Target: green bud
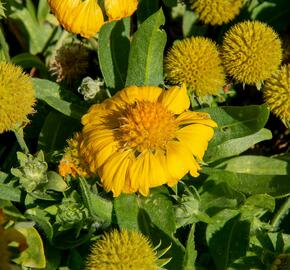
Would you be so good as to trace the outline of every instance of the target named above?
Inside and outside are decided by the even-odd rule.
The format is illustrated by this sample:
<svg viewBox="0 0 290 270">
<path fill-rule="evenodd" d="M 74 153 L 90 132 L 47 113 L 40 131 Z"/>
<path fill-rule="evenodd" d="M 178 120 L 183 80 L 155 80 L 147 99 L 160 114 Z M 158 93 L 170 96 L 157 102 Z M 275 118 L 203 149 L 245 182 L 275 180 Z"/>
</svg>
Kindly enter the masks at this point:
<svg viewBox="0 0 290 270">
<path fill-rule="evenodd" d="M 16 168 L 11 169 L 11 173 L 15 176 L 19 178 L 19 182 L 24 188 L 28 192 L 32 192 L 37 189 L 41 188 L 45 184 L 48 182 L 47 173 L 47 168 L 48 168 L 47 164 L 44 160 L 43 152 L 39 152 L 37 156 L 35 157 L 30 154 L 25 154 L 21 152 L 17 152 L 17 156 L 20 166 Z"/>
<path fill-rule="evenodd" d="M 88 218 L 88 210 L 84 206 L 79 203 L 75 202 L 74 200 L 65 198 L 66 199 L 63 199 L 62 203 L 58 208 L 58 210 L 56 218 L 56 222 L 60 224 L 64 230 L 69 229 L 76 226 L 84 223 Z"/>
</svg>

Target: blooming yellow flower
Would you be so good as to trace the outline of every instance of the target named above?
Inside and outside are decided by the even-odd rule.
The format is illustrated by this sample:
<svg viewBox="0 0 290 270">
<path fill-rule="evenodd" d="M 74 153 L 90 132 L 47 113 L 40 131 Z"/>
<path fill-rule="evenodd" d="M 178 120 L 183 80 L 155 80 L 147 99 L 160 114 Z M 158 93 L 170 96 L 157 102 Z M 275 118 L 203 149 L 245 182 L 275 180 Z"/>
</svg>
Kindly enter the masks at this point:
<svg viewBox="0 0 290 270">
<path fill-rule="evenodd" d="M 147 238 L 138 232 L 131 232 L 124 230 L 120 232 L 116 230 L 104 235 L 96 242 L 92 248 L 87 260 L 86 270 L 127 270 L 131 269 L 136 270 L 157 270 L 157 261 L 158 259 L 156 253 Z"/>
<path fill-rule="evenodd" d="M 60 23 L 66 30 L 75 34 L 79 34 L 85 38 L 89 38 L 95 35 L 100 29 L 104 22 L 103 14 L 97 0 L 47 0 L 50 6 L 52 11 Z"/>
<path fill-rule="evenodd" d="M 105 0 L 105 7 L 106 13 L 109 18 L 109 21 L 122 19 L 122 18 L 131 16 L 136 10 L 138 5 L 138 0 Z"/>
<path fill-rule="evenodd" d="M 239 14 L 241 7 L 243 6 L 244 0 L 191 0 L 192 5 L 192 9 L 196 11 L 199 15 L 199 19 L 206 24 L 217 25 L 221 25 L 230 21 Z"/>
<path fill-rule="evenodd" d="M 11 130 L 15 128 L 17 124 L 28 122 L 27 115 L 33 113 L 33 106 L 35 102 L 34 91 L 32 83 L 28 75 L 26 75 L 23 73 L 21 68 L 9 63 L 4 62 L 0 62 L 0 128 L 0 133 Z"/>
<path fill-rule="evenodd" d="M 234 25 L 225 35 L 222 47 L 222 53 L 223 63 L 227 72 L 237 81 L 248 84 L 259 84 L 260 82 L 269 78 L 273 72 L 277 70 L 281 62 L 282 57 L 281 42 L 278 36 L 271 27 L 264 23 L 257 21 L 246 21 Z"/>
<path fill-rule="evenodd" d="M 280 70 L 276 72 L 267 80 L 265 82 L 263 89 L 263 93 L 264 99 L 270 108 L 271 111 L 277 116 L 283 120 L 287 120 L 290 121 L 290 64 L 286 65 L 283 65 Z"/>
<path fill-rule="evenodd" d="M 84 161 L 80 155 L 80 150 L 79 148 L 82 141 L 82 137 L 80 133 L 75 133 L 74 137 L 68 140 L 68 147 L 65 148 L 65 152 L 61 160 L 58 168 L 59 170 L 59 174 L 63 177 L 70 175 L 75 178 L 76 176 L 88 177 L 90 174 L 88 167 L 88 166 Z"/>
<path fill-rule="evenodd" d="M 121 192 L 128 193 L 139 191 L 142 195 L 147 196 L 149 192 L 149 188 L 159 186 L 166 183 L 171 186 L 175 185 L 188 171 L 196 177 L 200 168 L 197 160 L 202 160 L 209 141 L 213 135 L 213 128 L 217 124 L 205 113 L 187 111 L 190 104 L 186 88 L 173 87 L 167 91 L 160 88 L 147 86 L 143 87 L 131 86 L 120 91 L 112 98 L 106 100 L 102 103 L 93 105 L 87 114 L 82 117 L 83 129 L 83 140 L 80 146 L 81 155 L 88 163 L 93 173 L 98 173 L 105 190 L 113 192 L 114 196 L 118 196 Z"/>
<path fill-rule="evenodd" d="M 201 37 L 193 37 L 191 38 L 187 38 L 175 44 L 169 51 L 165 59 L 165 69 L 168 80 L 174 84 L 180 84 L 184 83 L 188 86 L 190 91 L 194 91 L 196 95 L 201 96 L 216 94 L 222 89 L 225 84 L 225 76 L 217 47 L 214 42 L 207 38 Z"/>
</svg>

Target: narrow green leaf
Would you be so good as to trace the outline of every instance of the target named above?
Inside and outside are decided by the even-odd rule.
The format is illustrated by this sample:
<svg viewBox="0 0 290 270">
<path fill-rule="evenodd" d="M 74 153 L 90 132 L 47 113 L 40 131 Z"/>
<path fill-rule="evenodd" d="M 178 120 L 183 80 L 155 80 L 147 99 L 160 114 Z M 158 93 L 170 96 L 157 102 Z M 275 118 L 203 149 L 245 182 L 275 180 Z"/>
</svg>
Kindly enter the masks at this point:
<svg viewBox="0 0 290 270">
<path fill-rule="evenodd" d="M 8 61 L 10 60 L 9 51 L 9 46 L 5 39 L 5 37 L 3 33 L 2 25 L 0 23 L 0 60 L 4 61 Z"/>
<path fill-rule="evenodd" d="M 268 119 L 269 115 L 269 111 L 266 105 L 265 104 L 261 105 L 239 106 L 234 107 L 230 106 L 222 107 L 210 108 L 202 109 L 201 111 L 209 113 L 212 119 L 216 121 L 219 127 L 215 129 L 215 134 L 214 138 L 210 143 L 211 146 L 215 146 L 220 144 L 231 139 L 239 138 L 253 134 L 257 132 L 264 127 Z"/>
<path fill-rule="evenodd" d="M 240 220 L 239 215 L 239 211 L 235 210 L 225 209 L 213 217 L 212 218 L 212 223 L 207 226 L 206 234 L 206 238 L 209 248 L 211 254 L 215 263 L 217 270 L 224 270 L 228 268 L 233 261 L 246 255 L 246 252 L 248 247 L 249 241 L 250 223 L 246 221 Z"/>
<path fill-rule="evenodd" d="M 207 150 L 204 157 L 204 161 L 208 163 L 221 159 L 237 155 L 245 151 L 257 143 L 266 140 L 268 140 L 272 138 L 272 134 L 270 130 L 264 128 L 253 134 L 244 137 L 233 139 L 228 140 L 223 143 L 213 146 L 210 145 Z"/>
<path fill-rule="evenodd" d="M 123 88 L 125 84 L 127 74 L 128 60 L 130 48 L 129 31 L 130 33 L 130 21 L 129 17 L 119 21 L 115 21 L 105 24 L 101 29 L 99 36 L 99 47 L 98 54 L 100 66 L 107 87 L 111 89 L 115 92 Z"/>
<path fill-rule="evenodd" d="M 161 9 L 151 16 L 145 21 L 140 26 L 136 33 L 134 34 L 131 46 L 129 58 L 128 73 L 126 82 L 126 86 L 135 85 L 141 86 L 142 85 L 163 85 L 163 60 L 164 50 L 166 42 L 166 34 L 164 30 L 160 29 L 165 23 L 165 18 L 163 13 Z"/>
<path fill-rule="evenodd" d="M 195 248 L 194 231 L 195 233 L 195 225 L 194 223 L 191 227 L 187 241 L 184 258 L 183 261 L 183 270 L 195 270 L 195 261 L 197 256 L 197 252 Z"/>
</svg>

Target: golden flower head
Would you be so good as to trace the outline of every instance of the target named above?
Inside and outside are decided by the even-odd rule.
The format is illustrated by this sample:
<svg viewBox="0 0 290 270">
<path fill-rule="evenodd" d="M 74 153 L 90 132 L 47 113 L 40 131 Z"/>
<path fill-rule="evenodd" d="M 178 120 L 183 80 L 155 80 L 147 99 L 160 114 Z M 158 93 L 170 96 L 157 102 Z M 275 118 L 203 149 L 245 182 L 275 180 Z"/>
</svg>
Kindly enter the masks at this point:
<svg viewBox="0 0 290 270">
<path fill-rule="evenodd" d="M 227 72 L 237 81 L 248 84 L 260 84 L 260 82 L 269 78 L 273 72 L 277 70 L 281 62 L 282 57 L 281 42 L 277 34 L 273 30 L 272 28 L 264 23 L 257 21 L 246 21 L 234 25 L 225 35 L 222 47 L 222 53 L 223 63 Z"/>
<path fill-rule="evenodd" d="M 201 96 L 209 95 L 218 93 L 221 90 L 225 83 L 225 76 L 217 47 L 214 42 L 207 38 L 201 37 L 194 37 L 190 38 L 187 38 L 175 44 L 169 51 L 165 59 L 165 69 L 168 80 L 174 84 L 186 83 L 190 90 L 195 92 L 196 95 Z"/>
<path fill-rule="evenodd" d="M 91 172 L 99 174 L 102 183 L 106 191 L 112 191 L 114 196 L 118 196 L 121 192 L 130 193 L 138 191 L 146 197 L 149 193 L 149 188 L 159 186 L 166 183 L 171 186 L 175 185 L 189 170 L 192 176 L 198 176 L 199 165 L 197 161 L 202 159 L 209 141 L 213 135 L 213 128 L 216 124 L 207 113 L 187 111 L 190 104 L 185 87 L 173 87 L 167 91 L 160 88 L 147 86 L 143 87 L 131 86 L 120 91 L 112 98 L 106 100 L 102 103 L 93 105 L 87 114 L 82 117 L 83 129 L 83 140 L 80 146 L 81 155 L 88 162 Z"/>
<path fill-rule="evenodd" d="M 131 269 L 146 270 L 157 270 L 157 261 L 158 259 L 155 251 L 147 238 L 138 232 L 124 230 L 120 232 L 115 230 L 105 235 L 96 242 L 92 248 L 87 260 L 86 270 L 127 270 Z"/>
<path fill-rule="evenodd" d="M 192 5 L 191 8 L 199 14 L 199 19 L 206 24 L 217 25 L 221 25 L 230 21 L 239 14 L 241 7 L 243 6 L 244 0 L 191 0 Z"/>
<path fill-rule="evenodd" d="M 122 19 L 122 18 L 131 16 L 136 10 L 138 5 L 138 0 L 105 0 L 104 5 L 105 3 L 105 7 L 106 13 L 110 21 Z"/>
<path fill-rule="evenodd" d="M 59 82 L 65 80 L 69 83 L 71 83 L 75 80 L 81 79 L 86 73 L 88 69 L 89 65 L 89 50 L 84 46 L 79 43 L 73 43 L 71 44 L 65 44 L 61 46 L 59 50 L 57 50 L 56 54 L 50 64 L 50 70 L 52 75 L 56 76 L 56 81 Z"/>
<path fill-rule="evenodd" d="M 104 22 L 103 14 L 97 0 L 47 0 L 50 6 L 52 11 L 60 23 L 66 30 L 75 34 L 79 34 L 85 38 L 89 38 L 95 35 L 100 29 Z"/>
<path fill-rule="evenodd" d="M 35 102 L 34 91 L 32 83 L 28 75 L 24 74 L 21 68 L 9 63 L 4 62 L 0 62 L 0 128 L 0 133 L 7 131 L 12 130 L 19 124 L 28 123 L 27 115 L 34 112 L 33 107 Z"/>
<path fill-rule="evenodd" d="M 290 253 L 286 254 L 281 254 L 276 257 L 271 267 L 271 270 L 289 270 L 290 268 Z"/>
<path fill-rule="evenodd" d="M 82 137 L 81 133 L 75 133 L 73 137 L 74 138 L 69 139 L 68 142 L 68 147 L 65 148 L 64 154 L 59 164 L 59 174 L 63 177 L 70 175 L 74 178 L 78 176 L 86 177 L 90 176 L 90 172 L 89 171 L 88 166 L 80 155 L 80 150 L 79 148 L 82 141 Z"/>
<path fill-rule="evenodd" d="M 280 70 L 272 74 L 272 75 L 269 79 L 265 81 L 263 88 L 263 93 L 264 99 L 270 108 L 271 111 L 277 116 L 283 120 L 290 121 L 290 64 L 286 65 L 283 65 Z"/>
</svg>

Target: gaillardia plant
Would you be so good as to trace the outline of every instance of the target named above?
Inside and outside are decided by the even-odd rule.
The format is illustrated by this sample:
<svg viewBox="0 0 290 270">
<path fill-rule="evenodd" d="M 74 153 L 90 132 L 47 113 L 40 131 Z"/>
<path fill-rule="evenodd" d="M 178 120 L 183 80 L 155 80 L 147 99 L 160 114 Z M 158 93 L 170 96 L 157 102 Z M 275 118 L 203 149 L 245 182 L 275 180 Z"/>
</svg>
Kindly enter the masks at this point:
<svg viewBox="0 0 290 270">
<path fill-rule="evenodd" d="M 199 18 L 202 22 L 206 24 L 217 25 L 221 25 L 230 21 L 236 17 L 239 13 L 242 6 L 243 6 L 244 0 L 191 0 L 191 8 L 199 14 Z"/>
<path fill-rule="evenodd" d="M 169 50 L 165 59 L 165 70 L 167 78 L 172 84 L 180 84 L 185 83 L 190 91 L 192 91 L 198 96 L 202 96 L 216 94 L 220 91 L 225 84 L 225 74 L 221 62 L 216 44 L 210 39 L 202 37 L 191 37 L 180 41 L 173 45 L 171 49 Z"/>
<path fill-rule="evenodd" d="M 35 103 L 35 94 L 33 86 L 29 76 L 23 73 L 21 68 L 10 63 L 4 62 L 0 62 L 0 133 L 7 131 L 14 130 L 18 126 L 29 122 L 27 116 L 35 111 L 34 110 L 33 107 Z"/>
<path fill-rule="evenodd" d="M 198 161 L 201 161 L 208 144 L 214 133 L 213 128 L 217 126 L 207 113 L 188 111 L 190 103 L 185 87 L 173 87 L 168 90 L 164 90 L 158 87 L 148 86 L 141 87 L 131 86 L 120 91 L 112 98 L 106 100 L 102 103 L 93 105 L 87 114 L 83 116 L 82 121 L 84 127 L 82 132 L 83 138 L 80 147 L 80 152 L 84 159 L 89 165 L 91 172 L 99 175 L 103 186 L 106 191 L 112 191 L 114 196 L 118 196 L 122 193 L 132 193 L 138 191 L 146 197 L 149 193 L 149 188 L 160 186 L 166 183 L 171 186 L 175 185 L 187 172 L 196 177 L 200 168 Z"/>
<path fill-rule="evenodd" d="M 246 84 L 258 85 L 263 81 L 269 78 L 273 72 L 274 72 L 278 69 L 282 59 L 282 55 L 281 42 L 278 36 L 271 27 L 264 23 L 257 21 L 244 21 L 231 27 L 225 34 L 222 46 L 222 55 L 223 63 L 228 74 L 233 77 L 237 81 Z"/>
<path fill-rule="evenodd" d="M 285 121 L 290 121 L 290 64 L 286 65 L 283 65 L 280 70 L 276 72 L 267 80 L 265 82 L 263 89 L 263 94 L 265 102 L 267 103 L 270 109 L 276 116 Z"/>
</svg>

